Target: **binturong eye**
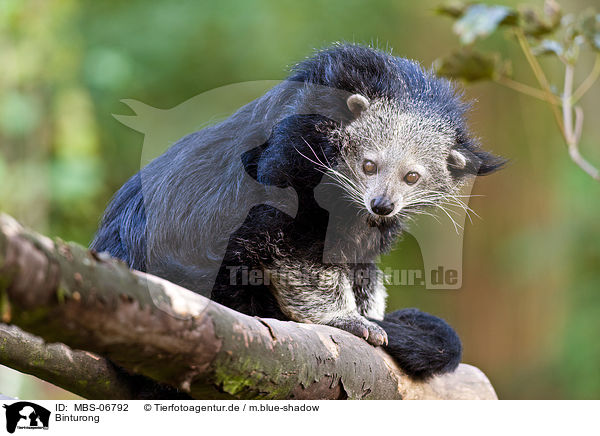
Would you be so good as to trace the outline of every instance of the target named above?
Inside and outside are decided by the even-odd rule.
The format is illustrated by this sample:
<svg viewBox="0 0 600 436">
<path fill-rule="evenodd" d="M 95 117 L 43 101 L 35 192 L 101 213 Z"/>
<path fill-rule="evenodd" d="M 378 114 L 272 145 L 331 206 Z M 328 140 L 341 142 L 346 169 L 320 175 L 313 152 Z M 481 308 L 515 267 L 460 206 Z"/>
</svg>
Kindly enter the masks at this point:
<svg viewBox="0 0 600 436">
<path fill-rule="evenodd" d="M 412 185 L 416 183 L 420 178 L 420 174 L 416 172 L 410 172 L 405 175 L 404 180 L 408 185 Z"/>
<path fill-rule="evenodd" d="M 374 175 L 377 171 L 377 166 L 373 161 L 369 160 L 365 160 L 363 163 L 363 171 L 368 175 Z"/>
</svg>

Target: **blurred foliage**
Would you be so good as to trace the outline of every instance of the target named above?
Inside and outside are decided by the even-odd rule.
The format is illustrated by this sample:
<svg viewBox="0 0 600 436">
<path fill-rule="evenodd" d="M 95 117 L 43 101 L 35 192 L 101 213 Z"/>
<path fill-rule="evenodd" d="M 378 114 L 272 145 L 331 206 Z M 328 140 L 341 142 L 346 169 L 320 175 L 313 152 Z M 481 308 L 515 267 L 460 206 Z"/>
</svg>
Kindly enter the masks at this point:
<svg viewBox="0 0 600 436">
<path fill-rule="evenodd" d="M 511 28 L 515 21 L 526 24 L 528 37 L 541 39 L 538 53 L 559 51 L 547 30 L 556 24 L 552 11 L 534 8 L 529 12 L 518 9 L 514 3 L 445 6 L 445 13 L 455 17 L 455 29 L 466 46 L 447 38 L 453 23 L 434 17 L 438 0 L 404 2 L 397 0 L 306 2 L 228 0 L 217 2 L 143 0 L 94 2 L 90 0 L 1 0 L 0 5 L 0 209 L 42 232 L 87 245 L 112 194 L 139 169 L 143 136 L 115 120 L 111 114 L 132 114 L 120 101 L 128 98 L 167 110 L 207 90 L 232 83 L 284 78 L 288 66 L 333 41 L 345 40 L 372 44 L 429 65 L 439 56 L 459 52 L 465 57 L 445 66 L 451 76 L 471 74 L 470 81 L 493 78 L 499 74 L 529 81 L 525 59 L 516 55 L 514 46 L 497 31 Z M 564 157 L 561 142 L 544 103 L 478 83 L 466 89 L 467 98 L 478 99 L 470 121 L 483 146 L 512 160 L 501 173 L 477 181 L 470 205 L 481 217 L 465 227 L 463 287 L 460 291 L 427 291 L 421 286 L 391 286 L 388 309 L 416 306 L 447 318 L 463 338 L 466 361 L 485 370 L 502 398 L 600 398 L 600 345 L 596 339 L 600 325 L 600 187 Z M 0 393 L 28 398 L 59 398 L 57 391 L 30 381 L 18 382 L 13 372 L 0 371 Z M 384 266 L 422 269 L 423 262 L 417 241 L 408 233 L 393 253 L 383 259 Z M 586 41 L 580 46 L 582 70 L 592 69 L 589 59 L 598 47 L 597 16 L 591 14 L 569 27 Z M 587 122 L 580 145 L 593 161 L 600 162 L 600 124 Z M 600 109 L 600 94 L 596 85 L 580 102 L 592 121 Z M 550 78 L 559 77 L 556 66 L 543 57 L 539 60 Z M 587 10 L 596 0 L 580 0 L 569 3 L 573 11 Z"/>
<path fill-rule="evenodd" d="M 473 63 L 473 61 L 484 58 L 483 52 L 476 51 L 473 46 L 476 41 L 487 37 L 503 27 L 522 33 L 533 40 L 532 52 L 537 56 L 552 54 L 572 64 L 576 63 L 581 47 L 587 44 L 592 50 L 600 52 L 600 15 L 592 8 L 586 9 L 578 13 L 564 14 L 559 4 L 554 0 L 546 0 L 541 11 L 526 4 L 516 8 L 500 5 L 488 5 L 480 3 L 452 2 L 437 7 L 436 12 L 450 17 L 455 20 L 453 28 L 464 48 L 443 57 L 437 61 L 437 67 L 440 74 L 470 82 L 483 79 L 494 79 L 508 74 L 507 70 L 503 68 L 504 62 L 485 62 Z M 492 65 L 497 67 L 490 71 Z M 494 53 L 497 57 L 500 53 Z"/>
<path fill-rule="evenodd" d="M 579 13 L 564 14 L 559 4 L 554 0 L 545 0 L 542 11 L 523 4 L 517 9 L 504 6 L 454 2 L 437 7 L 437 13 L 455 18 L 453 30 L 459 37 L 463 48 L 438 59 L 435 64 L 438 74 L 468 82 L 491 80 L 520 92 L 543 100 L 550 104 L 553 114 L 568 147 L 571 159 L 593 178 L 600 181 L 600 170 L 583 158 L 578 147 L 581 137 L 584 112 L 577 102 L 587 92 L 600 76 L 600 15 L 592 8 Z M 496 52 L 490 54 L 473 48 L 475 41 L 487 37 L 502 26 L 509 28 L 513 37 L 517 40 L 535 75 L 540 89 L 512 79 L 509 60 L 500 60 L 500 54 Z M 536 56 L 553 55 L 561 61 L 565 69 L 562 91 L 557 93 L 558 86 L 550 83 Z M 594 68 L 578 87 L 574 89 L 574 73 L 583 45 L 596 52 Z"/>
</svg>

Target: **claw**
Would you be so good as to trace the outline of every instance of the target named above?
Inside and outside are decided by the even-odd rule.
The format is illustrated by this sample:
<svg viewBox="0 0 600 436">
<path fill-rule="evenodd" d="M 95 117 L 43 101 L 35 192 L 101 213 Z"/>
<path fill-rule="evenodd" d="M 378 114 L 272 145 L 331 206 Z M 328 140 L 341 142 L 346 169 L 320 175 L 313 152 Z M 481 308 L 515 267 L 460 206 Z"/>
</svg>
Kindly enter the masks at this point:
<svg viewBox="0 0 600 436">
<path fill-rule="evenodd" d="M 388 341 L 387 334 L 381 327 L 376 324 L 371 322 L 364 318 L 360 317 L 355 318 L 338 320 L 330 325 L 332 325 L 349 332 L 365 340 L 371 345 L 376 346 L 387 345 Z"/>
</svg>

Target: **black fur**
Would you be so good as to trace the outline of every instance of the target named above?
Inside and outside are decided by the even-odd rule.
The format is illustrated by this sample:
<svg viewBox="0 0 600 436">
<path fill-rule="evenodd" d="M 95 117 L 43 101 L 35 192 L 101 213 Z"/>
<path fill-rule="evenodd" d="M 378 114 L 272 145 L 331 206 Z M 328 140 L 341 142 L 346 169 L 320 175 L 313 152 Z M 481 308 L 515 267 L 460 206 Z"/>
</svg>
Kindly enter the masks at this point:
<svg viewBox="0 0 600 436">
<path fill-rule="evenodd" d="M 236 310 L 250 315 L 288 319 L 267 284 L 242 284 L 241 270 L 235 273 L 236 285 L 231 284 L 231 269 L 241 265 L 250 269 L 270 269 L 287 260 L 334 270 L 350 277 L 355 269 L 376 270 L 374 259 L 390 248 L 404 227 L 400 219 L 377 220 L 369 224 L 379 229 L 376 237 L 365 231 L 364 221 L 358 222 L 355 205 L 343 201 L 340 191 L 333 187 L 329 195 L 337 207 L 334 212 L 325 210 L 316 202 L 314 190 L 322 181 L 323 173 L 303 156 L 313 156 L 334 164 L 340 156 L 340 144 L 331 139 L 331 131 L 354 116 L 345 108 L 337 119 L 310 113 L 292 112 L 277 122 L 263 144 L 250 149 L 241 150 L 237 157 L 246 173 L 263 185 L 295 189 L 298 199 L 298 213 L 294 218 L 273 206 L 262 204 L 252 206 L 241 226 L 233 228 L 228 237 L 225 255 L 217 271 L 210 298 Z M 212 159 L 208 154 L 188 156 L 200 149 L 201 134 L 213 135 L 222 127 L 225 136 L 235 125 L 237 117 L 249 117 L 243 109 L 220 125 L 184 138 L 145 169 L 151 176 L 142 191 L 141 174 L 132 177 L 113 198 L 91 247 L 124 260 L 130 267 L 162 276 L 194 290 L 206 275 L 198 255 L 181 251 L 182 241 L 195 236 L 177 228 L 178 221 L 151 224 L 144 195 L 150 193 L 154 207 L 173 208 L 208 203 L 203 213 L 186 210 L 185 223 L 196 222 L 198 231 L 207 221 L 206 210 L 218 219 L 222 205 L 202 196 L 201 183 L 210 183 L 221 189 L 219 199 L 230 198 L 227 190 L 239 189 L 239 176 L 227 160 L 214 162 L 225 167 L 216 180 L 199 180 L 195 168 L 199 158 Z M 448 121 L 456 131 L 456 149 L 462 150 L 468 162 L 465 168 L 451 171 L 456 179 L 471 174 L 486 174 L 500 167 L 504 161 L 482 150 L 469 135 L 463 120 L 467 108 L 449 82 L 436 78 L 413 62 L 357 45 L 339 45 L 318 53 L 294 68 L 288 81 L 319 85 L 374 99 L 383 98 L 398 102 L 401 110 L 421 110 Z M 406 373 L 420 379 L 453 370 L 461 359 L 461 345 L 457 335 L 443 320 L 414 309 L 407 309 L 386 315 L 384 321 L 374 321 L 386 331 L 389 341 L 386 348 Z M 345 232 L 353 238 L 339 242 L 339 249 L 350 261 L 344 265 L 323 264 L 323 246 L 330 216 L 335 213 L 347 218 Z M 153 245 L 151 252 L 167 253 L 148 260 L 149 240 L 158 240 L 149 228 L 175 232 L 170 247 Z M 351 284 L 359 308 L 374 296 L 373 282 Z M 153 210 L 158 219 L 168 220 L 178 212 Z M 316 292 L 316 283 L 307 283 L 300 292 Z M 166 173 L 163 183 L 154 183 L 152 177 Z M 291 100 L 301 102 L 303 98 L 301 88 Z M 253 114 L 262 103 L 260 99 L 251 104 Z M 187 182 L 183 184 L 174 181 L 179 174 Z M 355 264 L 352 259 L 369 259 L 366 263 Z M 240 132 L 233 142 L 243 142 L 244 138 Z M 210 149 L 207 153 L 221 154 L 220 149 Z"/>
<path fill-rule="evenodd" d="M 386 314 L 383 321 L 373 320 L 388 332 L 389 342 L 385 349 L 405 372 L 416 379 L 427 379 L 433 374 L 441 374 L 453 371 L 460 363 L 462 352 L 461 342 L 457 334 L 444 320 L 416 309 L 412 308 L 400 310 Z"/>
<path fill-rule="evenodd" d="M 313 57 L 297 65 L 289 79 L 317 84 L 363 95 L 371 99 L 385 98 L 402 103 L 400 110 L 407 110 L 418 107 L 434 113 L 441 119 L 451 120 L 456 123 L 457 139 L 457 149 L 464 150 L 470 155 L 469 164 L 465 170 L 456 173 L 460 177 L 466 173 L 480 175 L 486 175 L 500 169 L 507 161 L 481 149 L 477 143 L 468 133 L 463 117 L 469 105 L 461 100 L 462 95 L 457 92 L 450 82 L 442 79 L 432 80 L 432 73 L 424 73 L 418 64 L 406 59 L 394 57 L 382 52 L 355 45 L 339 45 L 319 52 Z"/>
<path fill-rule="evenodd" d="M 103 219 L 95 239 L 90 247 L 98 252 L 105 251 L 127 263 L 130 268 L 146 272 L 146 217 L 142 192 L 140 173 L 137 173 L 126 182 L 115 195 L 104 213 Z"/>
</svg>

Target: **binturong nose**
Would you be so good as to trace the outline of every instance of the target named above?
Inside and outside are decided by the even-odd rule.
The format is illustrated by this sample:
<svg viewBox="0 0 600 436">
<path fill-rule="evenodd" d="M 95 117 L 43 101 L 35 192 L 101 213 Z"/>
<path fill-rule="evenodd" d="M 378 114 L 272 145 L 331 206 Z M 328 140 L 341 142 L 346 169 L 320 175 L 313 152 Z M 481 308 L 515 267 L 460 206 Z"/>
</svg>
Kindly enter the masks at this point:
<svg viewBox="0 0 600 436">
<path fill-rule="evenodd" d="M 380 196 L 373 198 L 370 204 L 373 212 L 378 215 L 383 216 L 389 215 L 394 209 L 394 204 L 387 198 L 383 196 Z"/>
</svg>

